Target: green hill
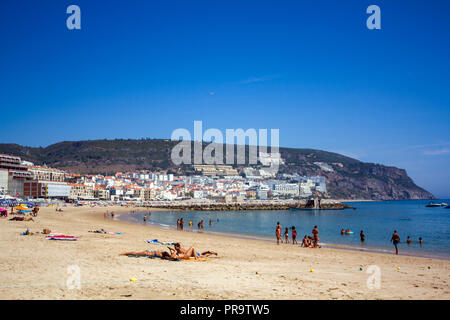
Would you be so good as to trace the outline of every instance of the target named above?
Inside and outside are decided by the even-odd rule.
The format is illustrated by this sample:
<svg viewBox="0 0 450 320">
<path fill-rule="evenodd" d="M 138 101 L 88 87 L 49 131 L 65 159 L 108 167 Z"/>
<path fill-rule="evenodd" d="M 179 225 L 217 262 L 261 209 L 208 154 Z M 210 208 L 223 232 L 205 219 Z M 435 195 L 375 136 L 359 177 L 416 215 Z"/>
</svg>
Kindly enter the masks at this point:
<svg viewBox="0 0 450 320">
<path fill-rule="evenodd" d="M 95 174 L 93 173 L 110 174 L 120 171 L 145 170 L 156 171 L 166 171 L 177 174 L 193 174 L 193 168 L 189 165 L 175 166 L 171 160 L 171 150 L 178 142 L 161 139 L 150 139 L 132 140 L 117 139 L 109 140 L 68 141 L 58 143 L 42 148 L 27 147 L 14 144 L 0 144 L 0 153 L 20 156 L 23 160 L 30 161 L 36 164 L 59 168 L 74 173 Z M 297 173 L 301 175 L 321 175 L 326 177 L 329 196 L 333 198 L 387 200 L 414 199 L 430 199 L 434 198 L 432 194 L 416 185 L 403 169 L 376 164 L 363 162 L 335 153 L 311 149 L 280 148 L 280 154 L 285 163 L 279 167 L 279 173 Z M 234 166 L 240 171 L 245 165 Z"/>
</svg>

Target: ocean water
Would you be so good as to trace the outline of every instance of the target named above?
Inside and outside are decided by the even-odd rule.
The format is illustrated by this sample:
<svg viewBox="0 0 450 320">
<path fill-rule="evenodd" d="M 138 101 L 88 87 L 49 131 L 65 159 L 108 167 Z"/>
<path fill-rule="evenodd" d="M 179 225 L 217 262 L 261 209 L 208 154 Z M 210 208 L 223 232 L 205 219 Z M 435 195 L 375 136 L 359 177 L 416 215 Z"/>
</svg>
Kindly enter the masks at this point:
<svg viewBox="0 0 450 320">
<path fill-rule="evenodd" d="M 397 230 L 401 238 L 399 249 L 400 254 L 450 259 L 450 210 L 443 207 L 431 208 L 424 207 L 429 202 L 421 199 L 411 201 L 353 202 L 348 204 L 357 208 L 356 210 L 273 211 L 192 211 L 183 212 L 177 211 L 123 214 L 118 216 L 119 220 L 143 224 L 143 215 L 147 215 L 147 224 L 176 229 L 176 220 L 182 217 L 184 221 L 184 230 L 198 232 L 197 224 L 202 218 L 204 222 L 204 232 L 214 232 L 231 234 L 266 240 L 275 241 L 275 225 L 279 221 L 283 229 L 282 235 L 284 240 L 284 228 L 289 226 L 289 237 L 291 237 L 291 226 L 295 226 L 297 230 L 297 239 L 300 243 L 304 235 L 310 235 L 314 225 L 318 225 L 320 242 L 325 247 L 337 246 L 352 249 L 394 253 L 394 247 L 390 241 L 393 231 Z M 341 228 L 354 230 L 353 235 L 340 235 Z M 362 229 L 366 236 L 365 242 L 361 243 L 359 234 Z M 407 235 L 411 237 L 412 241 L 410 245 L 406 244 Z M 422 246 L 417 242 L 420 236 L 423 240 Z M 444 202 L 450 204 L 450 200 L 438 200 Z M 192 228 L 188 224 L 189 220 L 193 222 Z M 208 225 L 211 218 L 212 226 Z"/>
</svg>

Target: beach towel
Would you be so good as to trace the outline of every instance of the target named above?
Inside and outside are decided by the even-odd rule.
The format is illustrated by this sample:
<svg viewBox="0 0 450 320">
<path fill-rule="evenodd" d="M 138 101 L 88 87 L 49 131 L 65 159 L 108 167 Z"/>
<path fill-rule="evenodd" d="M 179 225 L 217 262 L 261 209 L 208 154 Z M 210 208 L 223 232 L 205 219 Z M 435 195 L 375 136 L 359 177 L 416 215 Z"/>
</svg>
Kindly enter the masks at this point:
<svg viewBox="0 0 450 320">
<path fill-rule="evenodd" d="M 68 235 L 58 234 L 51 234 L 47 236 L 46 235 L 45 239 L 50 240 L 54 240 L 71 241 L 77 241 L 78 239 L 78 237 Z"/>
<path fill-rule="evenodd" d="M 181 260 L 186 261 L 210 261 L 210 259 L 208 258 L 201 258 L 195 259 L 194 257 L 191 257 L 187 258 L 180 258 Z"/>
<path fill-rule="evenodd" d="M 146 243 L 153 244 L 173 246 L 176 243 L 172 242 L 161 242 L 156 239 L 152 239 L 154 240 L 145 240 Z"/>
</svg>

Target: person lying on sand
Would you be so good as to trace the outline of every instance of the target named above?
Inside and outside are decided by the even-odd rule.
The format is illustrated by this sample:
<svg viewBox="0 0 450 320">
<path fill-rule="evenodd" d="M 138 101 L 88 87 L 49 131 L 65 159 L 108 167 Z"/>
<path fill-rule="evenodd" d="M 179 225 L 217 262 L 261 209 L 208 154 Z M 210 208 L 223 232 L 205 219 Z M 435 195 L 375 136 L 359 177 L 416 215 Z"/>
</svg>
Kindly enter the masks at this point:
<svg viewBox="0 0 450 320">
<path fill-rule="evenodd" d="M 182 248 L 181 247 L 180 243 L 175 243 L 174 245 L 174 249 L 168 247 L 171 252 L 171 254 L 175 254 L 177 258 L 182 259 L 187 259 L 191 257 L 193 257 L 196 259 L 209 257 L 211 255 L 216 255 L 217 257 L 217 253 L 212 251 L 207 251 L 200 254 L 200 253 L 196 251 L 193 247 L 187 250 Z"/>
<path fill-rule="evenodd" d="M 8 219 L 11 221 L 33 221 L 34 223 L 34 219 L 30 217 L 27 218 L 23 217 L 15 217 Z"/>
<path fill-rule="evenodd" d="M 28 229 L 24 232 L 20 234 L 23 235 L 30 235 L 37 234 L 40 232 L 32 232 Z"/>
<path fill-rule="evenodd" d="M 89 231 L 87 232 L 98 233 L 103 233 L 103 234 L 107 233 L 106 230 L 102 229 L 101 230 L 97 230 Z"/>
<path fill-rule="evenodd" d="M 154 257 L 158 257 L 162 259 L 169 260 L 178 260 L 178 258 L 176 258 L 175 254 L 170 254 L 169 252 L 163 251 L 158 251 L 154 250 L 150 251 L 151 250 L 144 250 L 146 251 L 138 252 L 126 252 L 119 255 L 132 256 L 137 256 Z"/>
</svg>

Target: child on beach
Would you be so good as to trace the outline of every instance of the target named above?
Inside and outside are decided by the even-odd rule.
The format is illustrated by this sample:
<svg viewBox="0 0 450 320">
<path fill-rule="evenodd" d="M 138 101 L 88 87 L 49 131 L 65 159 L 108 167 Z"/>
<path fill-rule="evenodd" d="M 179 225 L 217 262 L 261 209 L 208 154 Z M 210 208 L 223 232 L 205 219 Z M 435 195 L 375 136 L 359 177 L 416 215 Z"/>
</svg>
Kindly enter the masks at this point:
<svg viewBox="0 0 450 320">
<path fill-rule="evenodd" d="M 289 232 L 287 227 L 286 226 L 284 234 L 285 238 L 285 243 L 288 244 L 289 240 Z"/>
</svg>

